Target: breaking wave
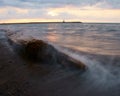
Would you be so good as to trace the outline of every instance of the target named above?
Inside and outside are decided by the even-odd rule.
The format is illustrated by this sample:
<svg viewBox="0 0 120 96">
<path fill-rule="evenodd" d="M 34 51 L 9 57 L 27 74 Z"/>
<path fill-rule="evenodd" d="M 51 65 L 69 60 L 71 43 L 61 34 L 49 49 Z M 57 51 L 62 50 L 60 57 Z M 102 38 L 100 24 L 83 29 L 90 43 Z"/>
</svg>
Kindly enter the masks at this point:
<svg viewBox="0 0 120 96">
<path fill-rule="evenodd" d="M 88 68 L 84 74 L 82 76 L 82 81 L 83 79 L 81 86 L 83 87 L 81 87 L 84 93 L 82 94 L 87 95 L 90 93 L 93 94 L 94 90 L 96 90 L 95 94 L 96 93 L 105 93 L 105 94 L 110 96 L 111 94 L 110 90 L 115 92 L 114 94 L 117 96 L 116 94 L 119 94 L 118 89 L 119 91 L 120 81 L 120 57 L 118 54 L 117 56 L 113 55 L 100 55 L 83 52 L 76 50 L 68 48 L 61 47 L 55 44 L 51 43 L 47 41 L 44 41 L 49 45 L 55 48 L 61 52 L 65 53 L 66 54 L 70 57 L 74 58 L 76 60 L 83 62 Z M 39 39 L 32 36 L 23 35 L 23 33 L 21 32 L 15 33 L 17 32 L 6 31 L 9 38 L 16 43 L 21 43 L 21 41 L 25 41 L 23 42 L 25 43 L 33 39 Z M 52 57 L 55 58 L 60 58 L 55 56 L 58 56 L 59 52 L 55 52 L 54 54 L 58 54 L 54 56 Z M 64 55 L 61 55 L 61 58 L 60 61 L 64 61 L 64 57 L 62 57 Z M 52 51 L 50 49 L 50 53 L 51 52 L 53 53 L 54 48 Z M 57 59 L 54 59 L 54 63 L 55 61 Z M 49 58 L 48 62 L 50 60 Z M 1 30 L 4 31 L 6 30 Z M 88 93 L 85 93 L 86 92 Z"/>
</svg>

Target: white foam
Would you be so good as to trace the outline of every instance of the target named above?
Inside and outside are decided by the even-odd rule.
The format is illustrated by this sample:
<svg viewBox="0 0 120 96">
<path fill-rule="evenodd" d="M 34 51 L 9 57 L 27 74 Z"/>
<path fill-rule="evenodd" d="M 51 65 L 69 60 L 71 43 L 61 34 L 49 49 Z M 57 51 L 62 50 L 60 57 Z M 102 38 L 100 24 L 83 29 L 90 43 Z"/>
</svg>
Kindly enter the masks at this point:
<svg viewBox="0 0 120 96">
<path fill-rule="evenodd" d="M 120 76 L 119 74 L 117 75 L 113 74 L 112 70 L 108 70 L 111 68 L 111 69 L 113 68 L 117 68 L 115 69 L 114 69 L 117 73 L 120 73 L 120 72 L 119 72 L 120 68 L 116 67 L 114 67 L 108 64 L 108 66 L 105 66 L 100 62 L 95 59 L 93 61 L 93 59 L 91 60 L 87 55 L 83 55 L 75 53 L 65 49 L 63 49 L 57 46 L 56 48 L 61 51 L 78 60 L 84 63 L 88 68 L 87 72 L 85 74 L 85 78 L 87 79 L 86 83 L 91 85 L 91 86 L 95 87 L 95 86 L 101 89 L 102 90 L 108 90 L 110 88 L 118 86 L 120 83 Z M 109 67 L 109 68 L 106 67 L 110 66 Z"/>
</svg>

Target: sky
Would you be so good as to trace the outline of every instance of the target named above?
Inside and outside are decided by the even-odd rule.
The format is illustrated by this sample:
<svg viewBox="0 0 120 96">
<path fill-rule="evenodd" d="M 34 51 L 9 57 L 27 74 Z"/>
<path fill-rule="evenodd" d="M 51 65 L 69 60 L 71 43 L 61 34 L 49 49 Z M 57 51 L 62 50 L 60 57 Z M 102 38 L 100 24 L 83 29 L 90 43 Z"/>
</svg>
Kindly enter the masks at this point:
<svg viewBox="0 0 120 96">
<path fill-rule="evenodd" d="M 120 23 L 120 0 L 0 0 L 0 23 L 9 23 L 28 22 L 60 22 L 64 20 L 67 21 L 73 21 L 90 22 L 103 22 L 108 23 L 106 22 L 115 23 Z"/>
</svg>

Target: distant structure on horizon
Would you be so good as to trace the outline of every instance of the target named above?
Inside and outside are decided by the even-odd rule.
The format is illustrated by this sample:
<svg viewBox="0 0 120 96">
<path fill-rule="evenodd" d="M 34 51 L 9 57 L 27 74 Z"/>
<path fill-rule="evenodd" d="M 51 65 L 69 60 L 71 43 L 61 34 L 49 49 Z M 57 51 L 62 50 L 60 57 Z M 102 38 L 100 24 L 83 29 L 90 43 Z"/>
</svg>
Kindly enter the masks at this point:
<svg viewBox="0 0 120 96">
<path fill-rule="evenodd" d="M 79 21 L 71 21 L 65 22 L 67 21 L 63 20 L 62 23 L 83 23 Z"/>
<path fill-rule="evenodd" d="M 63 23 L 65 23 L 65 20 L 63 20 Z"/>
<path fill-rule="evenodd" d="M 35 24 L 48 23 L 82 23 L 84 22 L 76 21 L 67 21 L 64 20 L 57 22 L 58 21 L 54 22 L 23 22 L 13 23 L 15 22 L 11 23 L 1 23 L 0 21 L 0 25 L 15 24 Z"/>
</svg>

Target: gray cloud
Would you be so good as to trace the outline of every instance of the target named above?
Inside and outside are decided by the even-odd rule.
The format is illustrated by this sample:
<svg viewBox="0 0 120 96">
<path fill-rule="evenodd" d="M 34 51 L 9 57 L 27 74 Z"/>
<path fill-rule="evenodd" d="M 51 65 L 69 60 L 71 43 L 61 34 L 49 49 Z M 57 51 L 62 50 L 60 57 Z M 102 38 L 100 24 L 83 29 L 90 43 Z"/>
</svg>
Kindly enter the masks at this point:
<svg viewBox="0 0 120 96">
<path fill-rule="evenodd" d="M 1 7 L 10 6 L 14 7 L 27 8 L 47 8 L 52 7 L 52 8 L 56 7 L 60 7 L 68 5 L 77 6 L 83 6 L 90 5 L 90 6 L 94 5 L 99 2 L 104 2 L 108 3 L 111 7 L 111 8 L 115 8 L 119 9 L 120 7 L 120 0 L 75 0 L 77 1 L 71 0 L 8 0 L 10 1 L 6 0 L 0 0 L 0 5 Z"/>
<path fill-rule="evenodd" d="M 84 13 L 89 11 L 89 8 L 93 8 L 94 11 L 94 8 L 112 9 L 120 9 L 120 0 L 75 0 L 77 1 L 71 0 L 0 0 L 0 7 L 3 8 L 3 9 L 1 9 L 1 13 L 0 18 L 1 20 L 10 19 L 32 19 L 36 18 L 51 19 L 58 19 L 62 20 L 63 19 L 68 20 L 68 19 L 70 20 L 79 18 L 84 19 L 86 20 L 87 18 L 94 19 L 96 18 L 95 15 L 90 14 L 86 15 Z M 81 11 L 82 9 L 81 14 L 82 15 L 78 15 L 79 13 L 78 14 L 79 8 Z M 68 7 L 68 9 L 64 9 L 67 7 L 64 7 L 69 5 L 73 6 L 72 7 Z M 54 11 L 57 9 L 62 11 L 60 12 Z M 77 15 L 71 13 L 75 11 L 77 14 Z M 118 15 L 115 15 L 114 18 L 118 18 Z M 48 13 L 53 11 L 53 15 Z M 102 18 L 103 20 L 103 17 L 99 16 L 98 15 L 99 18 L 96 19 Z M 69 11 L 69 8 L 73 8 L 72 10 L 70 9 Z M 58 14 L 59 15 L 54 15 L 54 14 Z M 63 7 L 63 9 L 60 8 Z M 27 10 L 26 11 L 26 12 L 23 11 Z M 5 9 L 6 10 L 2 10 L 4 9 Z M 78 11 L 76 11 L 77 9 Z M 117 14 L 116 12 L 115 14 Z M 52 9 L 49 9 L 50 8 Z"/>
</svg>

